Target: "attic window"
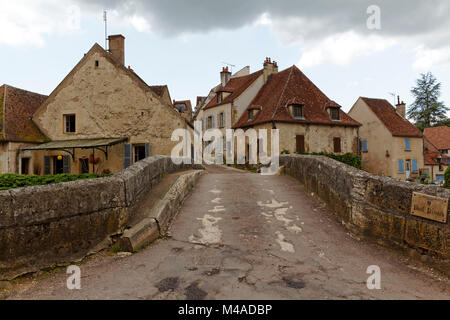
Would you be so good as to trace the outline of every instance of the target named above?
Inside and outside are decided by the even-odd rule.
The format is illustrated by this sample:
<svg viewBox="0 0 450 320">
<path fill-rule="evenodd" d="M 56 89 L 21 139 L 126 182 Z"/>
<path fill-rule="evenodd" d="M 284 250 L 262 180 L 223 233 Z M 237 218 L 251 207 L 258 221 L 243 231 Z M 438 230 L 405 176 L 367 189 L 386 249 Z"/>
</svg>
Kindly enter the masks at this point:
<svg viewBox="0 0 450 320">
<path fill-rule="evenodd" d="M 331 120 L 338 121 L 340 120 L 340 112 L 339 108 L 334 107 L 330 107 L 329 109 L 329 113 Z"/>
<path fill-rule="evenodd" d="M 97 59 L 95 62 L 95 67 L 99 67 L 99 62 Z"/>
<path fill-rule="evenodd" d="M 222 101 L 222 92 L 219 92 L 217 95 L 217 99 L 218 103 L 221 103 Z"/>
<path fill-rule="evenodd" d="M 64 133 L 75 133 L 76 131 L 76 116 L 73 114 L 66 114 L 68 115 L 64 115 Z"/>
<path fill-rule="evenodd" d="M 288 108 L 292 116 L 293 117 L 297 119 L 304 119 L 303 107 L 304 107 L 303 105 L 299 104 L 292 104 L 288 106 Z"/>
<path fill-rule="evenodd" d="M 180 113 L 184 113 L 185 111 L 185 105 L 183 104 L 176 104 L 175 107 Z"/>
<path fill-rule="evenodd" d="M 257 111 L 256 109 L 251 109 L 249 110 L 248 111 L 248 121 L 253 121 L 255 119 Z"/>
</svg>

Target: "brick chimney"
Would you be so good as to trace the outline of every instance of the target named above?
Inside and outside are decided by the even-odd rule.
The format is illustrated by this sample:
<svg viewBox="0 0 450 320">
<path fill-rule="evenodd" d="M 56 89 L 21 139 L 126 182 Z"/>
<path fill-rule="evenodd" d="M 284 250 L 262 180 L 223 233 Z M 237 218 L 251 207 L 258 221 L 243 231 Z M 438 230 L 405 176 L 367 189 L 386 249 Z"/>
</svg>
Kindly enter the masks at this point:
<svg viewBox="0 0 450 320">
<path fill-rule="evenodd" d="M 231 74 L 232 75 L 228 68 L 229 67 L 224 67 L 221 73 L 220 72 L 221 82 L 222 87 L 225 87 L 231 78 Z"/>
<path fill-rule="evenodd" d="M 270 75 L 278 72 L 278 66 L 276 61 L 271 61 L 271 58 L 267 57 L 265 61 L 264 62 L 264 68 L 263 72 L 264 78 L 264 83 L 266 83 Z"/>
<path fill-rule="evenodd" d="M 108 37 L 109 43 L 109 52 L 119 61 L 124 65 L 125 65 L 125 47 L 124 49 L 125 37 L 122 35 L 111 35 Z"/>
<path fill-rule="evenodd" d="M 398 96 L 398 104 L 396 106 L 396 110 L 399 115 L 406 119 L 406 104 L 402 101 L 401 103 L 400 100 L 400 96 Z"/>
</svg>

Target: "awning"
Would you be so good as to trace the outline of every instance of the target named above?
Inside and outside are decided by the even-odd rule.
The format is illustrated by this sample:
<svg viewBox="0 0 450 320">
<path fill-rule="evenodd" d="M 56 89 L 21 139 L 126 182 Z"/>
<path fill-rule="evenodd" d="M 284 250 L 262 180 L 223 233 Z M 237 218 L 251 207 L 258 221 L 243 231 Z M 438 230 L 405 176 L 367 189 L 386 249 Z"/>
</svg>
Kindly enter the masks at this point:
<svg viewBox="0 0 450 320">
<path fill-rule="evenodd" d="M 26 147 L 21 149 L 23 151 L 53 150 L 60 150 L 71 154 L 73 159 L 75 158 L 75 149 L 97 149 L 105 153 L 106 159 L 108 156 L 108 148 L 115 145 L 126 142 L 129 138 L 106 138 L 104 139 L 81 139 L 77 140 L 55 141 L 50 142 L 35 146 Z"/>
</svg>

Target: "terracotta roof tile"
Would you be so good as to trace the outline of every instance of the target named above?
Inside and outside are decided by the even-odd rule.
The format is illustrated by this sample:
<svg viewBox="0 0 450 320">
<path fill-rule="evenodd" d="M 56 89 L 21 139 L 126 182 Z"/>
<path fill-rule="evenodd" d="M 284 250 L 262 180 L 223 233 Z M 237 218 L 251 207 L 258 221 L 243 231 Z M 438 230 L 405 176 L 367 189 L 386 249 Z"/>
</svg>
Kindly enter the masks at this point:
<svg viewBox="0 0 450 320">
<path fill-rule="evenodd" d="M 47 141 L 48 139 L 39 129 L 35 123 L 31 119 L 34 113 L 47 98 L 47 96 L 31 92 L 5 85 L 2 85 L 0 102 L 5 103 L 5 113 L 3 114 L 2 139 L 8 141 L 32 142 L 41 143 Z"/>
<path fill-rule="evenodd" d="M 219 104 L 218 101 L 217 95 L 212 99 L 204 109 L 208 109 L 216 106 L 221 105 L 232 102 L 238 97 L 255 81 L 263 74 L 263 70 L 258 71 L 249 75 L 239 77 L 231 78 L 227 84 L 224 88 L 220 88 L 219 91 L 232 93 L 227 97 Z"/>
<path fill-rule="evenodd" d="M 444 126 L 441 127 L 427 128 L 424 133 L 425 136 L 434 146 L 440 150 L 449 150 L 450 148 L 450 127 Z"/>
<path fill-rule="evenodd" d="M 335 121 L 331 120 L 325 107 L 341 107 L 331 100 L 314 85 L 296 66 L 292 67 L 278 73 L 272 74 L 250 105 L 250 108 L 254 106 L 259 106 L 263 109 L 258 113 L 253 121 L 249 121 L 247 112 L 244 113 L 234 127 L 244 127 L 272 121 L 282 122 L 307 123 L 334 125 L 359 126 L 361 125 L 341 110 L 339 110 L 340 114 L 340 121 Z M 296 103 L 304 105 L 304 120 L 295 119 L 286 107 L 286 105 Z"/>
<path fill-rule="evenodd" d="M 393 136 L 408 137 L 423 137 L 422 132 L 418 129 L 406 119 L 405 119 L 397 113 L 395 108 L 385 99 L 378 99 L 366 98 L 362 97 L 363 100 L 382 122 L 391 133 Z"/>
</svg>

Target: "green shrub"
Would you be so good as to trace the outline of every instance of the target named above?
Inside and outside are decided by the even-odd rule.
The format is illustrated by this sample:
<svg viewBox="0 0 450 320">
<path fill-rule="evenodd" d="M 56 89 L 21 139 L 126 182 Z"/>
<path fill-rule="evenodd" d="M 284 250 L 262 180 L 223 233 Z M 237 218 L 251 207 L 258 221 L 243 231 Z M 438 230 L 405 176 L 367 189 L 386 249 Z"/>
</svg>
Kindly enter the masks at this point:
<svg viewBox="0 0 450 320">
<path fill-rule="evenodd" d="M 356 155 L 352 153 L 347 153 L 343 155 L 338 155 L 330 153 L 325 153 L 321 152 L 323 153 L 314 153 L 308 154 L 311 155 L 325 156 L 335 160 L 343 163 L 358 169 L 361 169 L 361 159 Z M 307 153 L 298 153 L 304 155 L 308 155 Z"/>
<path fill-rule="evenodd" d="M 450 189 L 450 167 L 448 167 L 447 170 L 446 170 L 444 175 L 445 179 L 444 188 L 446 188 Z"/>
<path fill-rule="evenodd" d="M 285 149 L 280 153 L 283 155 L 289 155 L 290 153 L 290 151 L 286 149 Z"/>
<path fill-rule="evenodd" d="M 24 187 L 52 184 L 66 182 L 104 177 L 109 175 L 84 174 L 76 175 L 69 174 L 49 175 L 45 176 L 29 175 L 5 174 L 0 175 L 0 190 L 5 190 Z"/>
</svg>

